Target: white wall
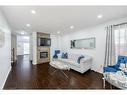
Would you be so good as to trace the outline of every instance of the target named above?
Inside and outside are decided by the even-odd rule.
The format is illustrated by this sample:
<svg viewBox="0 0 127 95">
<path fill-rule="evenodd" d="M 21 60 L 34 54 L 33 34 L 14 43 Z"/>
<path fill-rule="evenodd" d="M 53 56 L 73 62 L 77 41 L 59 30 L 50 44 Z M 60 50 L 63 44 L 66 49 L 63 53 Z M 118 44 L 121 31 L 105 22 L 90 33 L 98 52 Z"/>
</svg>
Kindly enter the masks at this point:
<svg viewBox="0 0 127 95">
<path fill-rule="evenodd" d="M 11 49 L 15 48 L 13 49 L 15 50 L 14 53 L 15 57 L 14 57 L 16 61 L 17 59 L 17 36 L 13 34 L 11 34 Z"/>
<path fill-rule="evenodd" d="M 29 54 L 30 58 L 30 61 L 33 61 L 33 34 L 31 32 L 30 37 L 30 56 Z"/>
<path fill-rule="evenodd" d="M 93 60 L 92 64 L 92 68 L 93 70 L 101 73 L 103 72 L 103 68 L 102 68 L 104 63 L 105 51 L 106 36 L 105 27 L 108 25 L 117 24 L 123 22 L 127 22 L 127 18 L 123 18 L 121 19 L 115 20 L 108 22 L 107 22 L 104 24 L 98 25 L 94 27 L 92 27 L 79 31 L 65 35 L 63 35 L 61 39 L 62 39 L 61 42 L 62 43 L 61 46 L 61 50 L 74 53 L 86 54 L 90 56 L 92 56 Z M 96 39 L 96 48 L 94 49 L 70 49 L 70 40 L 79 39 L 85 38 L 89 38 L 90 37 L 95 37 Z"/>
<path fill-rule="evenodd" d="M 62 38 L 58 35 L 51 35 L 53 34 L 50 35 L 51 41 L 50 53 L 50 57 L 51 61 L 54 54 L 54 52 L 56 49 L 60 49 L 61 48 L 60 43 L 61 45 L 60 38 Z"/>
<path fill-rule="evenodd" d="M 4 85 L 9 72 L 10 72 L 11 66 L 11 31 L 6 21 L 6 20 L 0 10 L 0 29 L 2 29 L 4 31 L 5 35 L 5 42 L 3 47 L 1 48 L 0 46 L 0 89 L 2 89 Z"/>
<path fill-rule="evenodd" d="M 32 51 L 33 57 L 32 55 L 33 63 L 32 61 L 33 65 L 36 65 L 37 63 L 37 32 L 33 32 L 31 37 L 32 41 L 32 45 L 31 43 L 32 47 Z"/>
</svg>

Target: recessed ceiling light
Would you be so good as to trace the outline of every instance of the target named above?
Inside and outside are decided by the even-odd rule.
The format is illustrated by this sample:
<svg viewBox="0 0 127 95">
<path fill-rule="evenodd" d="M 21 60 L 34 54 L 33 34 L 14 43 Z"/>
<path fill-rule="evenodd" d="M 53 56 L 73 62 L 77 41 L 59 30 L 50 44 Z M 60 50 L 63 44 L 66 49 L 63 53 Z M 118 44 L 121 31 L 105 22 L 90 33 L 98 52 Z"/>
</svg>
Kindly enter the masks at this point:
<svg viewBox="0 0 127 95">
<path fill-rule="evenodd" d="M 75 29 L 74 28 L 73 24 L 72 26 L 70 26 L 71 29 Z"/>
<path fill-rule="evenodd" d="M 60 31 L 57 31 L 57 34 L 60 34 Z"/>
<path fill-rule="evenodd" d="M 33 14 L 36 14 L 36 11 L 35 10 L 31 10 L 32 15 Z"/>
<path fill-rule="evenodd" d="M 28 27 L 32 26 L 30 24 L 26 24 L 27 28 Z"/>
<path fill-rule="evenodd" d="M 103 16 L 104 15 L 100 14 L 96 17 L 99 19 L 101 19 Z"/>
</svg>

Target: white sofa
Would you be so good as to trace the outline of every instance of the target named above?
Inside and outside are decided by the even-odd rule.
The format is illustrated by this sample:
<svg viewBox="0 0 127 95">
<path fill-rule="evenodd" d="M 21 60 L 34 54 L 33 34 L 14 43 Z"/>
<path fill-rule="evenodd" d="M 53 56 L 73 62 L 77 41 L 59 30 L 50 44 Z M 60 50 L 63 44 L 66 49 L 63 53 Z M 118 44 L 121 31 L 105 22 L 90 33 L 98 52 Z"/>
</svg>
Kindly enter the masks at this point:
<svg viewBox="0 0 127 95">
<path fill-rule="evenodd" d="M 91 69 L 92 63 L 92 57 L 88 56 L 89 55 L 84 55 L 84 59 L 83 57 L 80 61 L 80 63 L 77 63 L 78 57 L 82 55 L 80 54 L 75 54 L 69 53 L 68 55 L 68 59 L 66 59 L 59 57 L 57 60 L 61 62 L 63 62 L 71 68 L 69 69 L 72 69 L 81 73 L 83 73 L 90 69 Z"/>
</svg>

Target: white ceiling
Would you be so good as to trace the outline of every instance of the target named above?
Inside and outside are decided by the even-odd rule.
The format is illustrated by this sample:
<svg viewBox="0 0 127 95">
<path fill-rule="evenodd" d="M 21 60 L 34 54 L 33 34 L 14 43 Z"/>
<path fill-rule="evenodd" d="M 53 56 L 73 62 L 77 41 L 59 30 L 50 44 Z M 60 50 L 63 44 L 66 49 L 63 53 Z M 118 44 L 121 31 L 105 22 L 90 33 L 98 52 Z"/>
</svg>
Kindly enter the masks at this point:
<svg viewBox="0 0 127 95">
<path fill-rule="evenodd" d="M 107 21 L 123 17 L 127 16 L 127 7 L 125 6 L 1 6 L 0 8 L 3 12 L 9 23 L 10 24 L 13 31 L 22 31 L 22 30 L 30 32 L 30 31 L 34 31 L 50 33 L 57 34 L 57 31 L 61 31 L 61 34 L 77 31 L 88 27 L 103 23 Z M 102 19 L 97 19 L 97 15 L 102 13 L 103 17 Z M 32 9 L 36 11 L 36 14 L 34 15 L 30 12 Z M 28 23 L 32 25 L 30 27 L 26 27 L 27 22 Z M 74 25 L 74 29 L 70 29 L 71 24 L 72 25 Z"/>
</svg>

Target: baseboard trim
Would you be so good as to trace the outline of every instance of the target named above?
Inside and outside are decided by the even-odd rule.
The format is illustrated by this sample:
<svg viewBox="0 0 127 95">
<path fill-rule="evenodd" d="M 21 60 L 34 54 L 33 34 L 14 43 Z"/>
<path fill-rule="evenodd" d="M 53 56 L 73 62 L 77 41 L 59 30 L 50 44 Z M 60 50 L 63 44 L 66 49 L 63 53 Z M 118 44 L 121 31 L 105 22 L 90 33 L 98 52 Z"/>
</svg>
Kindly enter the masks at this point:
<svg viewBox="0 0 127 95">
<path fill-rule="evenodd" d="M 4 81 L 1 89 L 3 89 L 7 79 L 9 74 L 11 70 L 11 66 L 10 66 L 6 75 L 6 77 Z"/>
<path fill-rule="evenodd" d="M 100 74 L 104 74 L 95 70 L 91 69 L 91 70 Z"/>
</svg>

